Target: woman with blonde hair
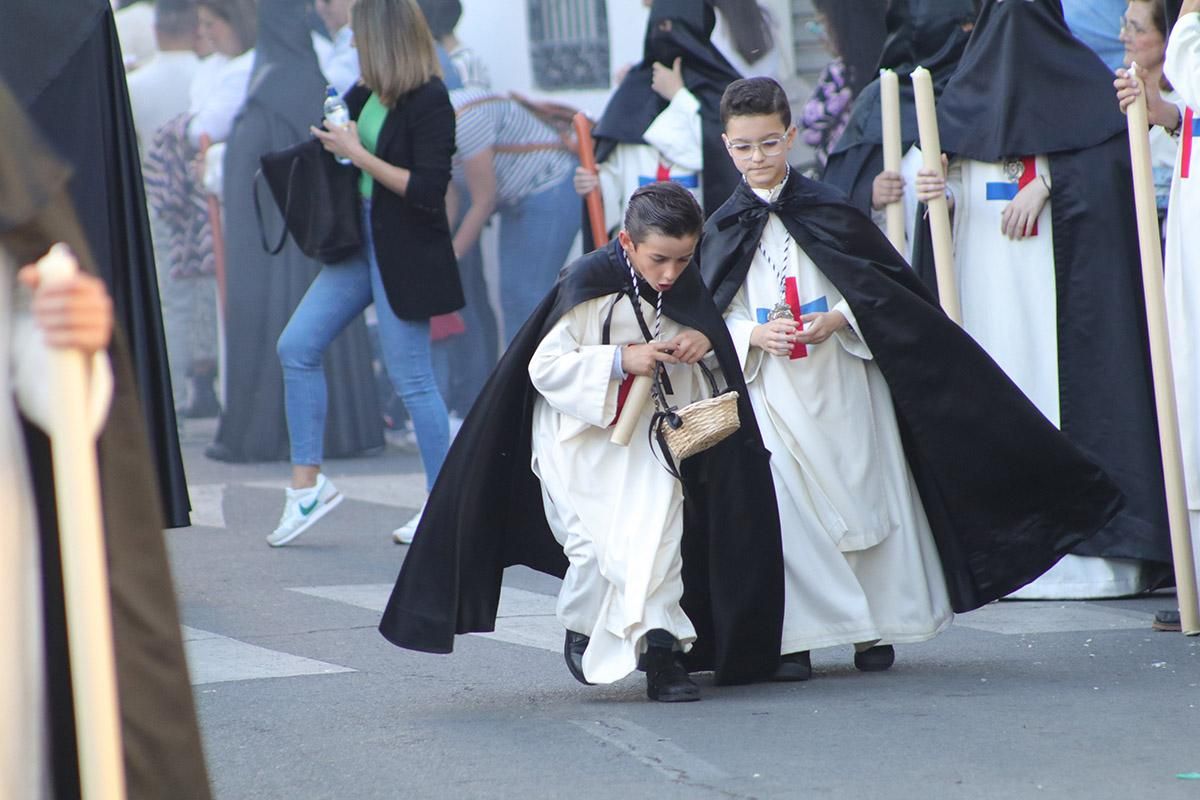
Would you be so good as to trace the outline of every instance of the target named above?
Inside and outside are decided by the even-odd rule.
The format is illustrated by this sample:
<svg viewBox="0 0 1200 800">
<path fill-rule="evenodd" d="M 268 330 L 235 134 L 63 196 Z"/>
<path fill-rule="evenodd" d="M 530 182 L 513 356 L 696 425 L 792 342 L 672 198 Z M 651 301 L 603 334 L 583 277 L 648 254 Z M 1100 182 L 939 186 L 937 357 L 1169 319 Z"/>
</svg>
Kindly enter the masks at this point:
<svg viewBox="0 0 1200 800">
<path fill-rule="evenodd" d="M 414 0 L 358 0 L 351 11 L 363 80 L 345 96 L 353 121 L 345 127 L 311 128 L 332 155 L 349 159 L 361 172 L 363 250 L 345 262 L 323 267 L 277 342 L 283 373 L 293 475 L 279 527 L 267 538 L 272 547 L 288 543 L 336 505 L 342 497 L 320 471 L 326 408 L 326 386 L 321 357 L 334 336 L 373 302 L 376 309 L 381 348 L 387 373 L 413 421 L 428 488 L 432 487 L 450 444 L 447 411 L 436 385 L 430 359 L 430 317 L 458 310 L 464 303 L 445 205 L 455 138 L 455 119 L 428 26 Z M 398 542 L 410 542 L 421 511 L 393 534 Z"/>
</svg>

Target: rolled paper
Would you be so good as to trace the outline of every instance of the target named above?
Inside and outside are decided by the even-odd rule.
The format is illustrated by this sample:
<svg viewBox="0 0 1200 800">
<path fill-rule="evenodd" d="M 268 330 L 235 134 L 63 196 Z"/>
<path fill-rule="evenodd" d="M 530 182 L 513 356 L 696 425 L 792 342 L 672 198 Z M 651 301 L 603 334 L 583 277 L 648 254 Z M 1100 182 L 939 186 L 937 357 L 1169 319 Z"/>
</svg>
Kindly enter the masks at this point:
<svg viewBox="0 0 1200 800">
<path fill-rule="evenodd" d="M 1148 111 L 1144 90 L 1127 109 L 1127 122 L 1131 156 L 1145 303 L 1150 344 L 1153 379 L 1175 575 L 1177 599 L 1180 611 L 1182 632 L 1188 635 L 1200 635 L 1200 611 L 1198 607 L 1196 566 L 1193 555 L 1179 429 L 1178 412 L 1166 317 L 1162 253 L 1150 152 Z M 1140 82 L 1136 63 L 1130 66 L 1130 75 Z"/>
<path fill-rule="evenodd" d="M 49 429 L 59 528 L 67 627 L 82 795 L 85 800 L 117 800 L 126 796 L 113 641 L 111 603 L 101 510 L 95 438 L 88 417 L 88 390 L 87 355 L 77 350 L 53 349 L 46 369 L 53 405 L 49 412 Z M 76 260 L 64 245 L 57 245 L 36 264 L 43 285 L 67 280 L 79 270 Z"/>
<path fill-rule="evenodd" d="M 593 241 L 593 246 L 598 249 L 608 243 L 608 236 L 604 212 L 602 195 L 598 186 L 586 195 L 585 200 Z M 585 170 L 595 173 L 597 169 L 595 158 L 594 141 L 591 134 L 592 122 L 583 112 L 578 112 L 574 118 L 574 127 L 579 145 L 579 156 L 580 164 Z"/>
<path fill-rule="evenodd" d="M 884 164 L 885 171 L 899 173 L 901 169 L 902 155 L 902 140 L 898 75 L 889 68 L 880 71 L 881 110 Z M 907 249 L 906 224 L 903 199 L 886 205 L 886 231 L 889 239 L 898 252 L 905 254 Z"/>
<path fill-rule="evenodd" d="M 621 446 L 628 446 L 634 434 L 636 425 L 641 416 L 646 404 L 649 400 L 653 383 L 652 378 L 645 376 L 637 376 L 631 386 L 619 418 L 610 437 L 612 443 Z"/>
<path fill-rule="evenodd" d="M 947 199 L 943 196 L 927 202 L 931 232 L 939 298 L 943 309 L 950 318 L 960 325 L 962 324 L 961 305 L 955 270 L 953 244 Z M 912 72 L 912 80 L 917 108 L 919 133 L 925 168 L 944 175 L 932 80 L 929 71 L 921 66 Z"/>
</svg>

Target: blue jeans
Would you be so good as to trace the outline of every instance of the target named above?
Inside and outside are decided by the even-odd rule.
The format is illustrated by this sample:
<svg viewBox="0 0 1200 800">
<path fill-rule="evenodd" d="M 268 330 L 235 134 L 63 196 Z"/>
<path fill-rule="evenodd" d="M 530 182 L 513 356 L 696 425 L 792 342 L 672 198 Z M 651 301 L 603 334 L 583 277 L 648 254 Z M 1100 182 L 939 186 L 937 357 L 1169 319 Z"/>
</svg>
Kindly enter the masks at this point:
<svg viewBox="0 0 1200 800">
<path fill-rule="evenodd" d="M 277 349 L 284 375 L 285 406 L 293 465 L 321 465 L 328 394 L 321 358 L 330 342 L 374 301 L 384 366 L 393 385 L 412 418 L 429 490 L 435 481 L 449 446 L 448 414 L 434 379 L 430 356 L 430 322 L 402 320 L 393 313 L 385 292 L 371 237 L 369 200 L 363 203 L 364 251 L 340 264 L 324 266 L 307 291 L 278 340 Z"/>
<path fill-rule="evenodd" d="M 506 347 L 551 288 L 564 264 L 581 224 L 581 202 L 574 189 L 572 168 L 559 183 L 500 211 L 501 222 L 499 248 L 500 272 L 500 295 L 504 324 L 504 342 Z"/>
</svg>

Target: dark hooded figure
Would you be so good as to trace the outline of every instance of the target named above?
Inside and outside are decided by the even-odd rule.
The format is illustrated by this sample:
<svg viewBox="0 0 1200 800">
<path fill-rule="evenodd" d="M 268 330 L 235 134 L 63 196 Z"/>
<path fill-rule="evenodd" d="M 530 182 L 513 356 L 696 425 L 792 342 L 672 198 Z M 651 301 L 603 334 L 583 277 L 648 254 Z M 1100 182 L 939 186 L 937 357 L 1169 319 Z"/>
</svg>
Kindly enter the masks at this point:
<svg viewBox="0 0 1200 800">
<path fill-rule="evenodd" d="M 887 36 L 878 67 L 895 71 L 899 77 L 902 153 L 907 153 L 918 139 L 916 109 L 910 73 L 921 65 L 931 72 L 937 97 L 954 71 L 966 46 L 977 11 L 977 0 L 892 0 L 886 16 Z M 869 216 L 876 209 L 871 195 L 875 180 L 883 171 L 883 158 L 880 83 L 876 76 L 858 95 L 847 127 L 831 153 L 822 180 L 844 191 L 854 206 Z M 905 164 L 907 176 L 900 185 L 912 183 L 916 168 L 911 160 Z M 915 197 L 910 186 L 907 194 L 912 212 L 906 217 L 915 219 Z"/>
<path fill-rule="evenodd" d="M 1024 598 L 1088 598 L 1129 595 L 1160 585 L 1169 576 L 1171 559 L 1151 376 L 1125 120 L 1113 100 L 1112 76 L 1101 60 L 1067 30 L 1059 0 L 1005 0 L 985 5 L 959 66 L 944 89 L 937 109 L 942 145 L 951 158 L 948 184 L 953 204 L 956 260 L 964 326 L 1049 419 L 1109 474 L 1129 500 L 1121 514 L 1052 570 L 1016 596 Z M 935 286 L 926 225 L 915 243 L 914 264 L 930 286 Z M 943 190 L 935 177 L 928 190 L 934 197 Z"/>
<path fill-rule="evenodd" d="M 254 185 L 261 155 L 309 139 L 308 127 L 320 121 L 326 85 L 312 47 L 304 0 L 260 0 L 256 60 L 246 102 L 235 123 L 227 147 L 224 169 L 224 193 L 227 261 L 226 360 L 226 406 L 208 456 L 229 461 L 269 461 L 289 458 L 289 441 L 284 412 L 282 371 L 275 350 L 277 339 L 321 265 L 304 256 L 290 239 L 278 256 L 264 253 L 253 207 L 253 191 L 259 191 L 268 237 L 275 236 L 283 224 L 264 187 Z M 344 457 L 383 447 L 382 418 L 375 392 L 365 325 L 360 318 L 346 328 L 326 352 L 329 412 L 325 431 L 325 454 L 330 457 Z"/>
<path fill-rule="evenodd" d="M 154 261 L 135 134 L 120 48 L 108 0 L 12 0 L 4 4 L 0 36 L 0 72 L 51 148 L 73 169 L 69 189 L 98 270 L 113 297 L 117 319 L 129 337 L 130 357 L 160 486 L 165 522 L 170 528 L 189 525 L 187 488 L 179 446 Z"/>
<path fill-rule="evenodd" d="M 3 377 L 0 381 L 0 437 L 12 428 L 25 446 L 0 448 L 4 521 L 0 526 L 6 541 L 4 614 L 14 614 L 12 584 L 32 584 L 22 623 L 34 641 L 5 637 L 6 665 L 0 685 L 20 681 L 32 690 L 15 704 L 6 696 L 0 758 L 0 792 L 7 797 L 42 797 L 35 783 L 49 781 L 48 796 L 63 799 L 80 797 L 80 776 L 67 644 L 62 566 L 49 439 L 30 419 L 13 413 L 14 399 L 22 412 L 36 410 L 22 402 L 21 370 L 10 369 L 22 354 L 10 351 L 10 328 L 21 321 L 20 302 L 12 307 L 12 268 L 33 262 L 57 242 L 67 242 L 86 272 L 96 272 L 90 243 L 72 208 L 68 186 L 72 170 L 48 151 L 4 83 L 0 80 L 0 121 L 8 144 L 0 153 L 0 281 L 0 342 Z M 106 356 L 113 376 L 111 404 L 100 429 L 97 449 L 112 608 L 117 682 L 126 783 L 129 798 L 211 798 L 201 746 L 158 507 L 142 499 L 158 488 L 125 338 L 119 320 Z M 12 546 L 26 538 L 26 557 L 14 563 Z M 28 759 L 15 767 L 9 760 L 20 750 Z"/>
<path fill-rule="evenodd" d="M 638 187 L 657 180 L 673 180 L 694 191 L 707 214 L 721 205 L 740 179 L 730 163 L 721 138 L 719 100 L 727 84 L 741 77 L 709 39 L 716 22 L 715 10 L 705 0 L 654 0 L 649 17 L 642 61 L 630 69 L 611 98 L 593 131 L 608 230 L 614 230 L 624 215 L 626 198 Z M 668 100 L 653 88 L 655 65 L 671 70 L 678 58 L 680 62 L 683 88 Z M 590 242 L 590 229 L 585 225 L 585 246 Z"/>
</svg>

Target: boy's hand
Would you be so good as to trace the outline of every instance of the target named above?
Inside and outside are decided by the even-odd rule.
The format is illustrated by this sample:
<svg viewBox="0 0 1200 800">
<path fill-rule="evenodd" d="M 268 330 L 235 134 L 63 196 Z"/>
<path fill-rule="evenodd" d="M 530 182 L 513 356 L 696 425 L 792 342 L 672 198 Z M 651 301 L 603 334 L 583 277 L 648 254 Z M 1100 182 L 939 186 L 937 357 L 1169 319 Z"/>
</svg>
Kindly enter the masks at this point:
<svg viewBox="0 0 1200 800">
<path fill-rule="evenodd" d="M 40 277 L 35 266 L 31 265 L 21 269 L 18 274 L 19 281 L 34 291 L 31 309 L 37 324 L 44 332 L 46 341 L 51 347 L 77 349 L 89 355 L 107 347 L 111 339 L 113 324 L 113 306 L 103 281 L 85 273 L 78 273 L 63 282 L 48 286 L 40 286 Z"/>
<path fill-rule="evenodd" d="M 670 68 L 660 63 L 653 63 L 652 68 L 652 90 L 669 102 L 673 99 L 676 94 L 685 87 L 682 71 L 682 57 L 677 57 Z"/>
<path fill-rule="evenodd" d="M 652 376 L 658 363 L 676 364 L 680 361 L 671 352 L 671 343 L 665 342 L 651 342 L 646 344 L 636 345 L 627 345 L 621 349 L 621 362 L 622 370 L 627 374 L 643 376 Z"/>
<path fill-rule="evenodd" d="M 1015 198 L 1007 205 L 1002 213 L 1002 233 L 1011 240 L 1019 240 L 1031 235 L 1044 205 L 1049 198 L 1049 192 L 1042 180 L 1033 180 L 1018 192 Z"/>
<path fill-rule="evenodd" d="M 945 176 L 948 171 L 948 157 L 943 153 L 941 158 L 942 166 L 940 174 L 924 167 L 918 171 L 915 183 L 915 188 L 918 200 L 926 204 L 940 197 L 946 196 L 946 181 Z"/>
<path fill-rule="evenodd" d="M 790 354 L 794 343 L 797 339 L 798 324 L 792 319 L 778 319 L 759 325 L 753 329 L 750 339 L 751 346 L 757 347 L 772 355 L 782 356 Z"/>
<path fill-rule="evenodd" d="M 830 312 L 816 312 L 802 315 L 801 319 L 805 327 L 796 334 L 795 341 L 805 345 L 816 345 L 827 341 L 832 335 L 848 326 L 848 321 L 844 315 L 838 311 Z"/>
<path fill-rule="evenodd" d="M 688 329 L 683 331 L 667 343 L 672 348 L 674 356 L 682 363 L 691 365 L 700 361 L 711 349 L 711 342 L 705 335 L 695 330 Z"/>
<path fill-rule="evenodd" d="M 573 181 L 576 193 L 581 196 L 586 196 L 599 185 L 599 178 L 597 172 L 588 170 L 581 166 L 576 168 Z"/>
<path fill-rule="evenodd" d="M 876 210 L 881 210 L 889 204 L 902 200 L 905 183 L 903 178 L 899 173 L 892 171 L 885 171 L 878 174 L 873 181 L 872 190 L 872 207 Z"/>
</svg>

